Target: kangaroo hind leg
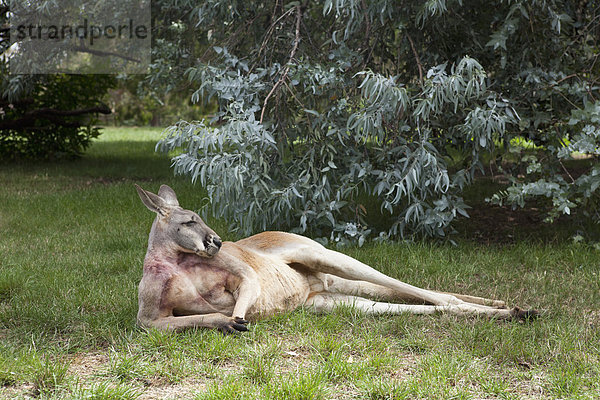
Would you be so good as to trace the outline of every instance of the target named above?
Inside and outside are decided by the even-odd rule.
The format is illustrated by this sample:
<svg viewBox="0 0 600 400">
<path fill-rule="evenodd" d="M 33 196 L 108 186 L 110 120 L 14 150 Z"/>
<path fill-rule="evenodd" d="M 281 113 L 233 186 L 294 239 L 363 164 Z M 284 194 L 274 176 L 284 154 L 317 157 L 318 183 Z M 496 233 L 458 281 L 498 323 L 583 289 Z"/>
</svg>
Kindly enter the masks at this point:
<svg viewBox="0 0 600 400">
<path fill-rule="evenodd" d="M 333 293 L 344 294 L 388 302 L 393 302 L 395 303 L 402 302 L 423 303 L 418 297 L 411 296 L 406 293 L 383 286 L 364 281 L 355 281 L 328 274 L 324 277 L 326 285 L 326 292 Z M 453 296 L 464 302 L 482 306 L 498 308 L 505 308 L 505 303 L 502 301 L 473 296 L 452 293 L 440 292 L 435 292 Z"/>
<path fill-rule="evenodd" d="M 516 317 L 516 310 L 499 309 L 477 306 L 470 304 L 448 305 L 441 306 L 431 305 L 397 304 L 393 303 L 379 302 L 355 296 L 332 293 L 317 293 L 308 299 L 305 305 L 312 308 L 317 312 L 329 312 L 340 306 L 346 305 L 355 308 L 368 314 L 401 314 L 406 313 L 424 315 L 440 312 L 458 315 L 483 315 L 496 318 L 507 319 Z"/>
<path fill-rule="evenodd" d="M 465 303 L 453 295 L 419 288 L 392 278 L 357 260 L 342 253 L 330 250 L 320 246 L 306 248 L 302 247 L 295 249 L 294 253 L 287 255 L 292 265 L 298 264 L 314 273 L 323 273 L 354 281 L 364 281 L 390 289 L 396 292 L 396 296 L 437 305 L 460 304 Z"/>
</svg>

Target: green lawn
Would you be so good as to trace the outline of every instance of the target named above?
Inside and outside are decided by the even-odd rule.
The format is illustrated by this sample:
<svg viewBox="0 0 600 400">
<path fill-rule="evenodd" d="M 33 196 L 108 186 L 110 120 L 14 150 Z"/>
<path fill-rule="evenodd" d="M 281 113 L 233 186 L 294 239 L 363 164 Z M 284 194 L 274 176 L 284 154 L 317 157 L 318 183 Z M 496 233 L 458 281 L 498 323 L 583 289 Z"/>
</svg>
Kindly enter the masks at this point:
<svg viewBox="0 0 600 400">
<path fill-rule="evenodd" d="M 462 239 L 457 247 L 428 244 L 398 245 L 368 245 L 343 251 L 399 279 L 420 286 L 502 299 L 513 305 L 529 306 L 545 311 L 540 319 L 529 324 L 447 316 L 366 316 L 346 307 L 320 317 L 303 309 L 250 325 L 250 332 L 234 337 L 203 330 L 171 334 L 136 329 L 137 289 L 148 234 L 153 216 L 139 201 L 133 182 L 155 192 L 163 182 L 175 188 L 182 205 L 192 209 L 203 203 L 202 189 L 172 175 L 168 158 L 152 152 L 161 130 L 112 128 L 106 130 L 80 161 L 47 164 L 17 165 L 0 164 L 0 398 L 147 399 L 151 398 L 204 399 L 445 399 L 600 398 L 600 253 L 590 246 L 555 240 L 548 244 L 529 240 L 505 246 L 479 244 Z M 235 239 L 227 234 L 223 221 L 207 221 L 224 239 Z"/>
</svg>

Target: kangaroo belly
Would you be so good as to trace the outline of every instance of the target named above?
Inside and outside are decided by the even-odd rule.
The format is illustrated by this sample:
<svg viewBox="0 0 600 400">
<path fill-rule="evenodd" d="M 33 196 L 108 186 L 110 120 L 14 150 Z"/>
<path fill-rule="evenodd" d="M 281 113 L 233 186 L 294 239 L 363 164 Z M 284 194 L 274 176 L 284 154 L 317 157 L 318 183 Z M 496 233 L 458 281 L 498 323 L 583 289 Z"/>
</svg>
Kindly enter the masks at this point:
<svg viewBox="0 0 600 400">
<path fill-rule="evenodd" d="M 267 316 L 282 312 L 293 310 L 304 304 L 310 292 L 309 280 L 306 276 L 290 267 L 282 261 L 265 257 L 260 265 L 254 267 L 259 277 L 261 289 L 261 293 L 255 304 L 248 310 L 248 318 L 255 319 L 259 316 Z"/>
</svg>

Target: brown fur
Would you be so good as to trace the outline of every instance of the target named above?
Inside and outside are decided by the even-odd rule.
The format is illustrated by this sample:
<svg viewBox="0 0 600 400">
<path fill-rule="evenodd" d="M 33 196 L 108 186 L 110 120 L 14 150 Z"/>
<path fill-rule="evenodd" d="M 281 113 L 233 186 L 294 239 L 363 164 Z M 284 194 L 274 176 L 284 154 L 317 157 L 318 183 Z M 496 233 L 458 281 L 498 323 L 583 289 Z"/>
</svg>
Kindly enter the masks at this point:
<svg viewBox="0 0 600 400">
<path fill-rule="evenodd" d="M 247 319 L 256 319 L 305 305 L 323 313 L 341 304 L 352 305 L 368 313 L 411 313 L 428 314 L 441 311 L 457 314 L 478 314 L 502 318 L 528 318 L 535 314 L 517 308 L 510 310 L 504 308 L 504 302 L 476 297 L 431 291 L 415 287 L 387 276 L 344 254 L 329 250 L 308 238 L 284 232 L 264 232 L 239 241 L 222 243 L 219 237 L 193 212 L 180 207 L 172 189 L 163 184 L 157 196 L 136 186 L 142 202 L 157 215 L 151 230 L 143 275 L 139 288 L 139 302 L 138 321 L 141 325 L 161 329 L 181 329 L 193 327 L 215 328 L 228 332 L 246 330 Z M 419 305 L 400 304 L 407 301 L 419 303 Z M 380 299 L 387 302 L 372 301 L 366 298 Z"/>
</svg>

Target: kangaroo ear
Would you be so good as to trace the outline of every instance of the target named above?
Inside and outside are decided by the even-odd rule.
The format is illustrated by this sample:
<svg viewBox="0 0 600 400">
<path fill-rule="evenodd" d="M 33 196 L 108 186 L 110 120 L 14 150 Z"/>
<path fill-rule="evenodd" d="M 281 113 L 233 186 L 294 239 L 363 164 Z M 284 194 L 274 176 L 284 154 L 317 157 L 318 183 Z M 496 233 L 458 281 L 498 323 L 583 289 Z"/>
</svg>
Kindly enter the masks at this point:
<svg viewBox="0 0 600 400">
<path fill-rule="evenodd" d="M 135 183 L 135 187 L 144 205 L 150 210 L 162 216 L 166 215 L 168 211 L 169 205 L 164 199 L 157 195 L 147 191 L 143 189 Z"/>
<path fill-rule="evenodd" d="M 166 185 L 161 185 L 161 186 L 158 192 L 158 195 L 163 199 L 171 206 L 179 206 L 179 205 L 176 194 L 173 189 Z"/>
</svg>

